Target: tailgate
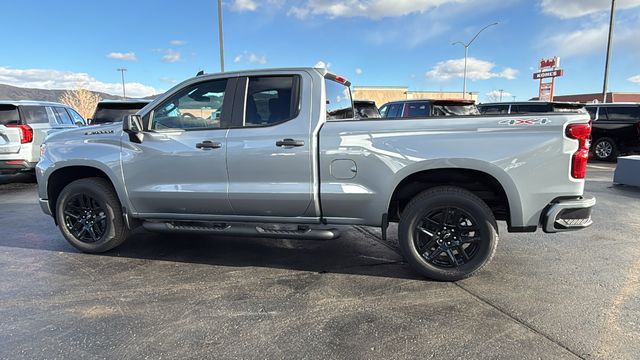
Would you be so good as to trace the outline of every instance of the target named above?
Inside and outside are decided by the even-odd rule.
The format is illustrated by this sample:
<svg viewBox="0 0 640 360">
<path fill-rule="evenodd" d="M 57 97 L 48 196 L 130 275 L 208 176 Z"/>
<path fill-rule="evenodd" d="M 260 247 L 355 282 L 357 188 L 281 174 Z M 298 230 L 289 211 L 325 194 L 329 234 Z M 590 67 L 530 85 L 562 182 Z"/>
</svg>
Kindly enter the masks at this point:
<svg viewBox="0 0 640 360">
<path fill-rule="evenodd" d="M 7 127 L 3 125 L 0 125 L 0 154 L 10 154 L 19 153 L 21 146 L 21 138 L 20 129 L 15 127 Z"/>
</svg>

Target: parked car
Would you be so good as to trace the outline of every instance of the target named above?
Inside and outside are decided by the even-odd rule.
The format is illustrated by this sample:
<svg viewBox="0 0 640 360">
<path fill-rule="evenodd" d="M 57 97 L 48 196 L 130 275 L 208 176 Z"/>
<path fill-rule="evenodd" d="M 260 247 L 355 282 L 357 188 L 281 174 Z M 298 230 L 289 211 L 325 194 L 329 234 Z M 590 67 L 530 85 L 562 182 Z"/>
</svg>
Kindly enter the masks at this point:
<svg viewBox="0 0 640 360">
<path fill-rule="evenodd" d="M 474 101 L 470 100 L 407 100 L 403 101 L 397 101 L 388 103 L 379 108 L 382 118 L 416 118 L 438 116 L 454 116 L 475 115 L 479 114 Z"/>
<path fill-rule="evenodd" d="M 486 115 L 520 114 L 533 113 L 569 112 L 586 112 L 584 104 L 568 102 L 555 102 L 533 101 L 525 101 L 523 102 L 510 102 L 488 103 L 484 103 L 477 106 L 481 114 Z"/>
<path fill-rule="evenodd" d="M 75 130 L 52 135 L 47 140 L 37 169 L 39 201 L 44 212 L 52 216 L 66 239 L 79 250 L 92 253 L 108 251 L 124 242 L 129 231 L 140 225 L 151 231 L 322 240 L 335 239 L 340 233 L 332 225 L 363 225 L 380 227 L 385 238 L 389 222 L 399 222 L 398 242 L 404 258 L 417 272 L 434 279 L 452 281 L 471 276 L 484 267 L 494 255 L 498 239 L 497 220 L 506 221 L 508 232 L 535 232 L 540 227 L 548 233 L 582 229 L 590 225 L 595 198 L 583 194 L 587 166 L 590 125 L 589 115 L 576 113 L 548 114 L 543 122 L 539 116 L 462 117 L 459 121 L 434 121 L 426 116 L 401 123 L 394 119 L 379 119 L 372 128 L 370 122 L 354 121 L 348 80 L 321 69 L 304 68 L 221 73 L 194 77 L 169 90 L 136 115 L 129 115 L 122 124 L 105 125 L 95 131 Z M 219 110 L 219 118 L 210 116 Z"/>
<path fill-rule="evenodd" d="M 33 171 L 40 157 L 40 145 L 48 134 L 58 131 L 86 125 L 85 120 L 73 109 L 64 104 L 49 102 L 27 101 L 0 101 L 0 174 L 8 174 L 27 171 Z"/>
<path fill-rule="evenodd" d="M 139 100 L 104 100 L 99 102 L 93 115 L 89 120 L 90 125 L 96 125 L 114 122 L 121 122 L 124 116 L 134 114 L 145 106 L 151 102 L 151 100 Z"/>
<path fill-rule="evenodd" d="M 353 104 L 355 111 L 355 117 L 360 119 L 371 118 L 381 118 L 380 113 L 374 101 L 360 100 L 353 100 Z"/>
<path fill-rule="evenodd" d="M 603 103 L 601 104 L 590 104 L 585 107 L 590 114 L 593 121 L 592 143 L 593 158 L 604 161 L 615 161 L 618 156 L 622 153 L 640 152 L 640 103 Z"/>
</svg>

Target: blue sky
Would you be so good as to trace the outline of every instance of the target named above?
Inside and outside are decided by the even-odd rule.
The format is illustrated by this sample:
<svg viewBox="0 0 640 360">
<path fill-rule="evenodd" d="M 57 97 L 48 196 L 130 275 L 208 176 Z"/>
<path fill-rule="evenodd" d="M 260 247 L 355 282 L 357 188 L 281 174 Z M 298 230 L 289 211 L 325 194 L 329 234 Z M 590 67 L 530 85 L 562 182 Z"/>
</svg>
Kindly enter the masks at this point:
<svg viewBox="0 0 640 360">
<path fill-rule="evenodd" d="M 558 80 L 556 94 L 601 91 L 610 0 L 230 0 L 225 0 L 223 6 L 227 70 L 270 67 L 312 66 L 322 61 L 333 71 L 349 78 L 357 86 L 409 86 L 411 90 L 462 90 L 462 47 L 450 45 L 455 41 L 467 41 L 484 25 L 498 21 L 499 25 L 486 30 L 470 48 L 468 91 L 479 92 L 481 101 L 486 101 L 490 92 L 501 88 L 521 101 L 537 95 L 537 83 L 530 78 L 541 57 L 561 56 L 566 75 Z M 115 94 L 120 94 L 120 75 L 115 69 L 126 66 L 127 92 L 133 96 L 143 96 L 165 90 L 203 69 L 208 72 L 219 71 L 216 0 L 113 0 L 106 2 L 79 0 L 52 1 L 44 0 L 4 0 L 2 16 L 3 38 L 0 56 L 0 83 L 26 87 L 55 88 L 86 87 Z M 618 0 L 615 41 L 610 78 L 610 90 L 640 93 L 640 0 Z"/>
</svg>

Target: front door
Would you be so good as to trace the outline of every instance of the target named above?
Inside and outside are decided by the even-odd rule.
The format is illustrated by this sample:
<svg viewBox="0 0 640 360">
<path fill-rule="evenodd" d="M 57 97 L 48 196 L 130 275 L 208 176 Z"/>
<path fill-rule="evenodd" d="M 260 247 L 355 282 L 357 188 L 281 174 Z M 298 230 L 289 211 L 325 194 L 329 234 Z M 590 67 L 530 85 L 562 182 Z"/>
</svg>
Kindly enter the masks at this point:
<svg viewBox="0 0 640 360">
<path fill-rule="evenodd" d="M 131 142 L 127 134 L 123 134 L 122 163 L 125 183 L 134 212 L 141 214 L 228 215 L 233 213 L 227 196 L 226 135 L 230 122 L 235 80 L 220 79 L 201 82 L 181 90 L 164 101 L 144 117 L 146 130 L 141 144 Z"/>
<path fill-rule="evenodd" d="M 265 76 L 255 76 L 242 79 L 243 84 L 237 87 L 247 90 L 242 95 L 243 102 L 236 99 L 236 109 L 242 110 L 234 112 L 234 127 L 230 129 L 227 138 L 227 158 L 229 177 L 229 199 L 236 215 L 272 217 L 319 217 L 314 206 L 313 190 L 314 176 L 313 148 L 310 106 L 310 77 L 302 71 L 299 75 Z"/>
</svg>

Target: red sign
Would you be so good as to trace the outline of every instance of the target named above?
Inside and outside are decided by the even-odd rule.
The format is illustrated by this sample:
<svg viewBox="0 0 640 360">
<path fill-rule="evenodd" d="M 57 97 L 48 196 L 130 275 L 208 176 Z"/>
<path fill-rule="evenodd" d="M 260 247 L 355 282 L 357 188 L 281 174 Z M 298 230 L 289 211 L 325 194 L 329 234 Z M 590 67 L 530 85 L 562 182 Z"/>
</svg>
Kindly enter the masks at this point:
<svg viewBox="0 0 640 360">
<path fill-rule="evenodd" d="M 533 79 L 535 80 L 547 78 L 551 78 L 556 77 L 563 76 L 563 70 L 561 69 L 556 69 L 558 70 L 544 71 L 536 73 L 533 74 Z"/>
<path fill-rule="evenodd" d="M 560 65 L 560 58 L 558 57 L 553 57 L 555 58 L 547 59 L 541 59 L 539 68 L 541 69 L 548 68 L 552 68 L 559 67 Z"/>
</svg>

